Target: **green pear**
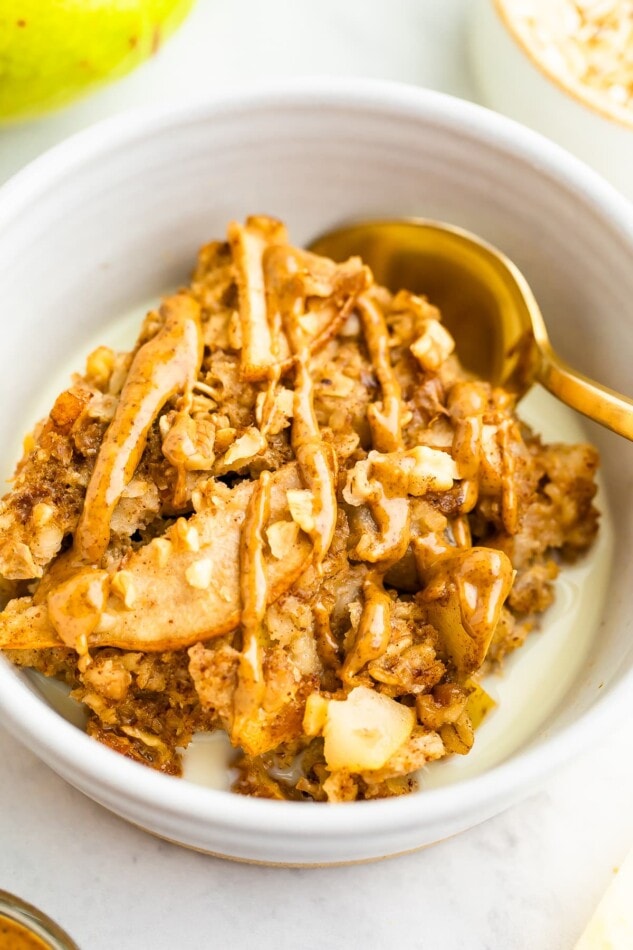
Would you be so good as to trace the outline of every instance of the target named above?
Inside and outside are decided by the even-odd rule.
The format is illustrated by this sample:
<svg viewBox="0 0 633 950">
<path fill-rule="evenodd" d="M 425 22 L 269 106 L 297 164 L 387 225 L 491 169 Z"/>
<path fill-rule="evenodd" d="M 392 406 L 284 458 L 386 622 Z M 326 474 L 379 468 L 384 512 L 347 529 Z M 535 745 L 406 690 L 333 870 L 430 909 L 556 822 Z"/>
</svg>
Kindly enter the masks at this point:
<svg viewBox="0 0 633 950">
<path fill-rule="evenodd" d="M 0 0 L 0 119 L 9 120 L 36 115 L 66 104 L 90 90 L 97 84 L 124 75 L 157 51 L 162 42 L 184 18 L 195 0 Z"/>
</svg>

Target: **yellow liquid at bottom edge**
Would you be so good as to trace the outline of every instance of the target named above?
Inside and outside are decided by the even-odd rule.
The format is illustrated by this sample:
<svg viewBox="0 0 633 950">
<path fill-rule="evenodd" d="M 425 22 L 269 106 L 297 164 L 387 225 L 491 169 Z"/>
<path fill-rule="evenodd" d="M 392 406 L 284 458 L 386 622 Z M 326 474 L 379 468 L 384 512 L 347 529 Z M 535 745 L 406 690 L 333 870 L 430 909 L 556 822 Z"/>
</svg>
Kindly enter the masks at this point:
<svg viewBox="0 0 633 950">
<path fill-rule="evenodd" d="M 51 950 L 51 945 L 35 934 L 21 923 L 1 913 L 0 914 L 0 950 Z"/>
</svg>

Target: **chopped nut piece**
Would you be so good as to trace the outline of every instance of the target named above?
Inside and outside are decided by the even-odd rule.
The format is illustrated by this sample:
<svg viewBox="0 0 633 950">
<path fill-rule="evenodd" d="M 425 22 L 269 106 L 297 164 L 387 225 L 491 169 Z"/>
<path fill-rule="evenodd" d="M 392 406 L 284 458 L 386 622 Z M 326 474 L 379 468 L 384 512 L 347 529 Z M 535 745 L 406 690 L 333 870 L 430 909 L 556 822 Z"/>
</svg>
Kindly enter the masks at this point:
<svg viewBox="0 0 633 950">
<path fill-rule="evenodd" d="M 200 539 L 198 531 L 195 525 L 191 524 L 184 518 L 179 518 L 175 526 L 176 534 L 180 543 L 185 550 L 196 552 L 200 551 Z"/>
<path fill-rule="evenodd" d="M 115 355 L 111 348 L 102 345 L 98 347 L 88 356 L 86 364 L 86 375 L 101 389 L 105 390 L 112 374 L 115 364 Z"/>
<path fill-rule="evenodd" d="M 187 411 L 174 413 L 170 421 L 165 415 L 161 419 L 161 432 L 163 436 L 162 451 L 166 458 L 177 468 L 186 471 L 207 471 L 212 468 L 215 457 L 214 449 L 215 435 L 215 427 L 208 418 L 192 418 Z"/>
<path fill-rule="evenodd" d="M 172 553 L 173 546 L 171 541 L 166 538 L 156 538 L 151 543 L 156 555 L 156 564 L 159 569 L 165 568 L 168 564 Z"/>
<path fill-rule="evenodd" d="M 340 398 L 346 398 L 354 391 L 355 383 L 352 379 L 342 373 L 336 373 L 331 382 L 331 386 L 328 387 L 328 395 Z"/>
<path fill-rule="evenodd" d="M 413 495 L 422 495 L 429 491 L 446 491 L 453 487 L 453 481 L 459 478 L 457 466 L 450 454 L 441 450 L 425 446 L 417 446 L 410 451 L 409 457 L 413 458 L 414 464 L 408 475 L 408 492 Z"/>
<path fill-rule="evenodd" d="M 266 446 L 266 441 L 259 429 L 255 427 L 249 427 L 229 448 L 223 457 L 221 462 L 223 470 L 227 470 L 230 468 L 239 468 L 263 450 Z"/>
<path fill-rule="evenodd" d="M 289 490 L 287 493 L 287 499 L 290 512 L 293 519 L 300 528 L 308 534 L 314 530 L 315 523 L 313 511 L 314 496 L 310 490 Z"/>
<path fill-rule="evenodd" d="M 213 571 L 213 562 L 207 558 L 201 558 L 188 567 L 185 572 L 187 583 L 194 588 L 202 589 L 206 589 L 210 584 Z"/>
<path fill-rule="evenodd" d="M 293 408 L 294 396 L 293 391 L 279 386 L 275 392 L 273 404 L 268 418 L 267 433 L 272 436 L 277 434 L 289 425 L 293 415 Z M 263 411 L 266 398 L 266 392 L 260 392 L 257 397 L 255 411 L 256 421 L 260 427 L 264 424 Z"/>
<path fill-rule="evenodd" d="M 411 351 L 423 369 L 437 371 L 442 364 L 454 350 L 455 342 L 449 332 L 439 321 L 431 319 L 425 321 L 422 334 L 410 347 Z"/>
<path fill-rule="evenodd" d="M 440 728 L 439 733 L 445 748 L 449 754 L 459 754 L 463 755 L 468 753 L 472 747 L 474 740 L 474 733 L 472 725 L 467 713 L 464 712 L 455 722 L 445 724 Z"/>
<path fill-rule="evenodd" d="M 42 527 L 50 522 L 55 512 L 55 510 L 52 505 L 41 502 L 34 506 L 32 513 L 33 524 L 37 527 Z"/>
<path fill-rule="evenodd" d="M 361 326 L 359 318 L 356 313 L 352 313 L 347 318 L 341 329 L 341 335 L 344 337 L 355 337 L 359 335 L 361 331 Z"/>
<path fill-rule="evenodd" d="M 303 722 L 303 728 L 306 735 L 311 736 L 317 736 L 321 734 L 325 725 L 327 718 L 328 700 L 324 697 L 317 693 L 311 693 L 307 698 Z"/>
<path fill-rule="evenodd" d="M 121 598 L 127 608 L 131 609 L 134 605 L 136 601 L 136 590 L 133 577 L 127 570 L 120 570 L 112 577 L 111 586 L 112 592 Z"/>
<path fill-rule="evenodd" d="M 122 700 L 126 697 L 133 678 L 129 671 L 125 669 L 120 660 L 111 658 L 106 658 L 101 661 L 91 663 L 87 668 L 83 676 L 84 682 L 97 692 L 107 699 L 117 702 Z"/>
<path fill-rule="evenodd" d="M 295 521 L 279 521 L 269 526 L 266 532 L 267 539 L 271 552 L 275 558 L 281 559 L 287 555 L 297 540 L 300 527 Z"/>
<path fill-rule="evenodd" d="M 235 441 L 236 429 L 226 425 L 225 427 L 217 428 L 215 436 L 215 447 L 218 453 L 222 453 Z"/>
<path fill-rule="evenodd" d="M 57 525 L 48 523 L 38 529 L 33 538 L 31 545 L 31 550 L 34 556 L 43 561 L 48 561 L 53 558 L 60 548 L 63 540 L 63 532 Z"/>
<path fill-rule="evenodd" d="M 453 487 L 453 482 L 460 477 L 457 466 L 450 453 L 436 448 L 421 445 L 404 452 L 383 453 L 371 452 L 368 457 L 370 465 L 371 478 L 376 478 L 392 491 L 402 492 L 415 496 L 421 496 L 434 491 L 446 491 Z"/>
</svg>

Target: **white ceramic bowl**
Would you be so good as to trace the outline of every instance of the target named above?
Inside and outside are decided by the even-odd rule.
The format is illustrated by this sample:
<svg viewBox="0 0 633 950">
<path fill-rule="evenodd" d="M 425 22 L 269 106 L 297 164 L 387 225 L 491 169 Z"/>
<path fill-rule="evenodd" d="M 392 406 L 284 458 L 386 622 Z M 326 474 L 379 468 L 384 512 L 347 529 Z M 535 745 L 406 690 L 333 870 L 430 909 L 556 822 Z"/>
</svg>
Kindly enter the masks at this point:
<svg viewBox="0 0 633 950">
<path fill-rule="evenodd" d="M 471 8 L 472 17 L 470 34 L 473 69 L 482 101 L 488 106 L 548 136 L 593 166 L 626 195 L 633 200 L 633 112 L 622 108 L 604 106 L 591 90 L 563 78 L 544 62 L 543 57 L 523 37 L 511 13 L 512 5 L 505 0 L 475 0 Z"/>
<path fill-rule="evenodd" d="M 405 87 L 364 82 L 321 82 L 269 87 L 257 93 L 225 94 L 207 103 L 169 112 L 126 116 L 101 124 L 62 144 L 24 170 L 0 191 L 0 296 L 3 322 L 1 443 L 5 472 L 11 470 L 23 431 L 40 410 L 42 388 L 62 376 L 119 315 L 185 279 L 199 243 L 223 232 L 228 219 L 259 210 L 285 218 L 296 241 L 305 241 L 328 226 L 359 215 L 426 215 L 463 225 L 502 247 L 524 270 L 541 303 L 555 343 L 573 364 L 616 388 L 627 390 L 633 341 L 633 218 L 614 190 L 583 165 L 546 140 L 483 109 L 441 95 Z M 332 806 L 252 800 L 160 775 L 127 760 L 90 739 L 49 707 L 30 678 L 0 660 L 0 710 L 3 722 L 62 777 L 111 810 L 154 833 L 198 849 L 245 860 L 297 864 L 362 860 L 413 849 L 464 830 L 525 796 L 561 762 L 592 743 L 629 708 L 632 680 L 633 507 L 629 503 L 633 446 L 590 425 L 590 436 L 602 450 L 604 482 L 616 517 L 616 549 L 606 608 L 586 659 L 533 734 L 493 767 L 453 784 L 397 799 Z"/>
</svg>

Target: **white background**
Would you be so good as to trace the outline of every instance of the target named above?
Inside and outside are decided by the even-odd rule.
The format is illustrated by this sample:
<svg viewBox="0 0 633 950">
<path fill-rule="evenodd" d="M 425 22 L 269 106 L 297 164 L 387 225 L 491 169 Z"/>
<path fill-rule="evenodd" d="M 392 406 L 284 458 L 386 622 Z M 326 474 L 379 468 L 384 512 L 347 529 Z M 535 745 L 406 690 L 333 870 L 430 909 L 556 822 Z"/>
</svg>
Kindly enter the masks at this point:
<svg viewBox="0 0 633 950">
<path fill-rule="evenodd" d="M 467 833 L 415 854 L 370 865 L 316 870 L 281 870 L 230 864 L 168 845 L 122 822 L 69 787 L 0 728 L 0 887 L 21 895 L 60 921 L 84 950 L 160 950 L 208 947 L 264 950 L 397 947 L 401 950 L 571 950 L 594 906 L 633 841 L 633 735 L 631 715 L 621 728 L 551 780 L 543 790 L 508 812 Z M 102 117 L 132 107 L 187 98 L 264 77 L 327 74 L 362 75 L 402 80 L 475 99 L 467 62 L 467 0 L 199 0 L 193 15 L 161 54 L 130 77 L 61 113 L 29 124 L 0 130 L 0 181 L 51 144 Z"/>
</svg>

